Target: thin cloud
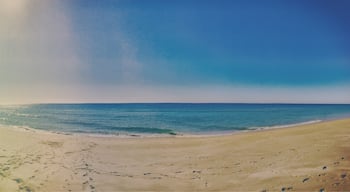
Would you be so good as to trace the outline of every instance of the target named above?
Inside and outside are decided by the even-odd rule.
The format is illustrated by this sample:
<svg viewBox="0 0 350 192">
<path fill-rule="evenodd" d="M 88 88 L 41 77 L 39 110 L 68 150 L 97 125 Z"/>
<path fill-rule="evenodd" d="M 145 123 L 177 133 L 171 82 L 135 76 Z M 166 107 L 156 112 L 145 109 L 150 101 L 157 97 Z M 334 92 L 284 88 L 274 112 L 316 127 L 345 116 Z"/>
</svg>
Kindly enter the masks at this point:
<svg viewBox="0 0 350 192">
<path fill-rule="evenodd" d="M 129 38 L 127 38 L 125 34 L 121 32 L 119 32 L 118 37 L 117 36 L 120 49 L 120 58 L 116 62 L 120 63 L 121 67 L 122 77 L 122 81 L 125 83 L 134 83 L 138 82 L 142 80 L 141 75 L 142 67 L 143 63 L 140 62 L 137 58 L 137 50 L 138 52 L 137 46 L 134 45 Z"/>
<path fill-rule="evenodd" d="M 0 88 L 0 92 L 13 92 L 14 95 L 17 90 L 23 90 L 27 87 L 38 87 L 40 92 L 44 95 L 47 87 L 73 85 L 79 83 L 79 71 L 82 66 L 78 55 L 76 51 L 76 43 L 71 28 L 71 24 L 66 12 L 64 5 L 58 1 L 20 0 L 2 0 L 0 4 L 0 22 L 1 26 L 0 33 L 0 51 L 1 55 Z M 22 94 L 31 94 L 25 92 Z M 1 100 L 6 99 L 2 97 Z"/>
</svg>

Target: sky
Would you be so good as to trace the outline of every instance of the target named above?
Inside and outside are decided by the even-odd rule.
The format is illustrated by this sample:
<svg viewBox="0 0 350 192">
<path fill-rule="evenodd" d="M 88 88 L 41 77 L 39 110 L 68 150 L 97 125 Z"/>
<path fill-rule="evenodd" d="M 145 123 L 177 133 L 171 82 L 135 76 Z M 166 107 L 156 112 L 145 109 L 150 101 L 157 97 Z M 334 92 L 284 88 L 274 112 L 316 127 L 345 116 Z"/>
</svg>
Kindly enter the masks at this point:
<svg viewBox="0 0 350 192">
<path fill-rule="evenodd" d="M 0 104 L 35 103 L 100 102 L 240 102 L 269 103 L 350 103 L 350 1 L 346 0 L 248 0 L 194 1 L 132 0 L 0 0 Z"/>
</svg>

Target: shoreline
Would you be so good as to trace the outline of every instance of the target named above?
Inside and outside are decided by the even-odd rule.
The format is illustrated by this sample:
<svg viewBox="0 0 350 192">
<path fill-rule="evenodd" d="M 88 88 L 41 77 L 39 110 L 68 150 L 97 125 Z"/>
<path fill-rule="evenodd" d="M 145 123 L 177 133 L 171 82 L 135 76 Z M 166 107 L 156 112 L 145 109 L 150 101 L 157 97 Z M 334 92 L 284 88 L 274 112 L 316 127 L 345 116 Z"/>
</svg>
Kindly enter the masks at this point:
<svg viewBox="0 0 350 192">
<path fill-rule="evenodd" d="M 319 120 L 321 119 L 306 121 L 304 122 L 281 125 L 261 127 L 256 127 L 248 128 L 244 130 L 236 130 L 220 131 L 200 132 L 196 133 L 174 132 L 176 134 L 156 133 L 108 133 L 87 133 L 69 132 L 48 130 L 33 128 L 26 126 L 6 125 L 0 124 L 0 127 L 13 127 L 16 129 L 33 130 L 31 131 L 47 132 L 55 134 L 64 135 L 68 135 L 97 138 L 122 138 L 120 139 L 127 138 L 125 139 L 134 138 L 142 139 L 145 138 L 183 138 L 181 137 L 188 138 L 203 138 L 214 137 L 227 136 L 245 133 L 265 131 L 271 130 L 292 128 L 305 125 L 309 125 L 340 120 L 350 119 L 350 117 L 337 117 L 333 118 Z"/>
<path fill-rule="evenodd" d="M 137 107 L 143 110 L 157 111 L 159 109 L 167 107 L 165 112 L 169 110 L 174 112 L 169 114 L 168 120 L 156 116 L 158 115 L 151 115 L 151 120 L 144 119 L 136 114 L 123 116 L 123 120 L 119 120 L 119 115 L 115 120 L 112 114 L 120 114 L 119 108 L 113 104 L 96 104 L 97 107 L 84 104 L 73 104 L 66 106 L 63 104 L 49 104 L 12 106 L 14 109 L 3 108 L 2 113 L 7 115 L 3 115 L 0 119 L 4 124 L 14 124 L 23 125 L 27 128 L 32 127 L 37 130 L 42 130 L 64 134 L 85 135 L 91 137 L 117 137 L 138 138 L 161 137 L 207 137 L 236 134 L 242 132 L 247 132 L 260 130 L 292 127 L 312 123 L 316 120 L 326 121 L 335 119 L 350 118 L 350 112 L 348 106 L 340 105 L 335 107 L 328 104 L 322 104 L 322 106 L 311 106 L 311 104 L 305 104 L 305 107 L 299 104 L 295 107 L 290 107 L 291 104 L 266 104 L 265 108 L 263 104 L 252 104 L 252 107 L 246 107 L 250 104 L 225 104 L 217 108 L 216 103 L 207 103 L 204 107 L 200 104 L 200 108 L 188 109 L 186 104 L 181 105 L 173 103 L 173 107 L 152 104 L 145 106 L 134 104 L 127 104 L 125 108 L 129 110 Z M 89 117 L 90 112 L 78 112 L 75 110 L 91 110 L 99 114 L 101 107 L 107 107 L 114 112 L 106 113 L 103 124 L 93 116 Z M 241 110 L 248 110 L 257 118 L 250 118 L 242 116 Z M 192 112 L 182 117 L 175 115 L 182 110 L 189 110 Z M 220 111 L 224 112 L 229 109 L 231 111 L 228 116 L 220 117 Z M 198 122 L 187 122 L 189 117 L 193 118 L 198 115 Z M 210 113 L 192 114 L 195 110 L 202 111 L 211 111 Z M 214 118 L 208 121 L 204 119 L 206 115 L 212 115 Z M 40 111 L 48 110 L 45 113 L 52 113 L 57 115 L 51 115 L 46 117 L 44 113 Z M 264 115 L 266 111 L 273 112 L 269 115 Z M 275 111 L 282 108 L 288 110 Z M 62 111 L 56 114 L 55 110 Z M 171 120 L 172 113 L 175 119 Z M 74 116 L 73 120 L 68 116 Z M 19 120 L 15 120 L 18 116 Z M 199 117 L 203 118 L 201 121 Z"/>
<path fill-rule="evenodd" d="M 216 137 L 246 133 L 263 131 L 270 130 L 290 128 L 306 125 L 321 123 L 326 122 L 339 120 L 346 119 L 350 119 L 350 117 L 337 117 L 339 118 L 334 118 L 319 120 L 321 119 L 307 121 L 298 123 L 287 124 L 283 125 L 268 126 L 262 127 L 255 127 L 247 128 L 243 130 L 238 130 L 216 131 L 200 132 L 196 133 L 190 132 L 174 132 L 174 134 L 166 133 L 127 133 L 129 132 L 121 133 L 91 133 L 69 132 L 49 130 L 39 129 L 26 126 L 8 125 L 0 124 L 0 127 L 12 127 L 16 129 L 33 130 L 31 131 L 47 132 L 62 135 L 70 135 L 91 137 L 114 138 L 141 138 L 139 139 L 146 138 L 176 138 L 187 137 L 191 138 L 191 137 L 195 138 L 208 137 Z"/>
</svg>

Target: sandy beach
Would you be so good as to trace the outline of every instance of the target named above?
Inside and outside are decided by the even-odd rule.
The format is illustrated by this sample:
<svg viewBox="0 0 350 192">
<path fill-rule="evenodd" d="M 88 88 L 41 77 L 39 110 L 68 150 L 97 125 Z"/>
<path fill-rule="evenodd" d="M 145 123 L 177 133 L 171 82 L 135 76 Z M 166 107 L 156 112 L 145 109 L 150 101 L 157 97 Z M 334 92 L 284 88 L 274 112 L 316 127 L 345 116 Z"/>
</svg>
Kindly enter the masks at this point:
<svg viewBox="0 0 350 192">
<path fill-rule="evenodd" d="M 176 136 L 169 138 L 133 138 L 99 137 L 76 135 L 67 135 L 29 129 L 8 127 L 4 126 L 0 128 L 0 191 L 125 191 L 339 191 L 350 190 L 350 155 L 349 151 L 350 141 L 350 118 L 288 128 L 247 132 L 222 136 L 200 137 L 186 137 Z"/>
</svg>

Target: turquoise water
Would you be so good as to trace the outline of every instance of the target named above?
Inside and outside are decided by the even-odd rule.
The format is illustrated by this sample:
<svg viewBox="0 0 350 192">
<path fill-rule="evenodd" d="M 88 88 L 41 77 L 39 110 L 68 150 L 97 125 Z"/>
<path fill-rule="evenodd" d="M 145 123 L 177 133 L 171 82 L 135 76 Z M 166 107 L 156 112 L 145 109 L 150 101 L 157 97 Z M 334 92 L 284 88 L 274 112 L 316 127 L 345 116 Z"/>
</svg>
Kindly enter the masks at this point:
<svg viewBox="0 0 350 192">
<path fill-rule="evenodd" d="M 162 104 L 46 104 L 11 106 L 0 106 L 0 124 L 4 125 L 21 126 L 39 129 L 63 132 L 86 133 L 111 134 L 172 134 L 183 133 L 200 134 L 257 129 L 316 121 L 350 117 L 350 105 L 289 104 L 178 104 Z"/>
</svg>

